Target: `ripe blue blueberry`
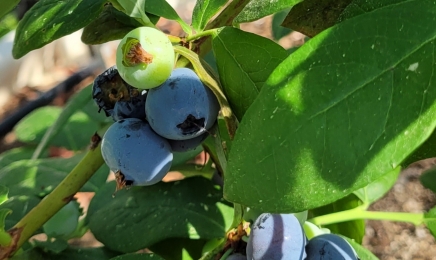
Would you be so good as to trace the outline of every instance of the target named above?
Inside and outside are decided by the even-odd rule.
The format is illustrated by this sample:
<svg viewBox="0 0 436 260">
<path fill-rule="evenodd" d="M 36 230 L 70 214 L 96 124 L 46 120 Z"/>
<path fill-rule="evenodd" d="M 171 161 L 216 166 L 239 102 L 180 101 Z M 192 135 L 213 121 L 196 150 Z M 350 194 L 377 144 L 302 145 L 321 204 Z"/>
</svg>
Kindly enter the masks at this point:
<svg viewBox="0 0 436 260">
<path fill-rule="evenodd" d="M 307 256 L 307 260 L 329 259 L 348 260 L 357 260 L 358 258 L 356 253 L 350 244 L 346 240 L 339 236 L 334 234 L 323 234 L 315 237 L 310 240 L 306 247 Z"/>
<path fill-rule="evenodd" d="M 252 227 L 246 250 L 248 259 L 253 260 L 286 260 L 291 259 L 296 260 L 305 259 L 306 255 L 305 249 L 306 239 L 303 229 L 297 218 L 292 214 L 277 214 L 263 213 L 257 218 Z"/>
<path fill-rule="evenodd" d="M 180 68 L 173 70 L 169 78 L 160 86 L 149 90 L 146 102 L 146 112 L 147 118 L 153 130 L 160 135 L 168 139 L 177 140 L 187 140 L 198 136 L 206 132 L 214 124 L 217 119 L 219 109 L 219 105 L 215 96 L 200 80 L 194 71 L 186 68 Z"/>
<path fill-rule="evenodd" d="M 116 121 L 128 118 L 135 118 L 143 120 L 146 120 L 145 107 L 146 98 L 147 94 L 145 90 L 142 93 L 138 92 L 138 96 L 132 96 L 130 100 L 126 101 L 121 100 L 115 103 L 115 105 L 113 109 L 112 118 Z"/>
<path fill-rule="evenodd" d="M 166 139 L 162 138 L 152 131 L 148 123 L 135 118 L 131 118 L 118 121 L 111 125 L 103 137 L 101 148 L 103 157 L 106 163 L 112 171 L 116 172 L 119 181 L 120 189 L 124 186 L 133 185 L 145 186 L 154 184 L 162 180 L 169 170 L 172 162 L 173 156 L 171 148 Z"/>
<path fill-rule="evenodd" d="M 183 140 L 174 140 L 168 139 L 168 141 L 170 145 L 173 152 L 185 152 L 193 150 L 196 148 L 208 137 L 208 133 L 203 133 L 202 135 L 195 137 L 191 139 Z"/>
</svg>

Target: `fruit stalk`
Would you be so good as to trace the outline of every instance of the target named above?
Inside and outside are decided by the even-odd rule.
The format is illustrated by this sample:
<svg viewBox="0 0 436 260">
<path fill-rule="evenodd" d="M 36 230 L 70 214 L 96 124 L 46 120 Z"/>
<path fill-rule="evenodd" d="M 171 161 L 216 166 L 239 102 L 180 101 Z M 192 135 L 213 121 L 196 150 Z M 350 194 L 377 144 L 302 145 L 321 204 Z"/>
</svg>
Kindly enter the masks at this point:
<svg viewBox="0 0 436 260">
<path fill-rule="evenodd" d="M 424 213 L 413 213 L 391 212 L 383 212 L 367 211 L 360 207 L 356 207 L 356 208 L 339 212 L 334 213 L 316 217 L 308 220 L 308 221 L 317 225 L 327 225 L 347 221 L 355 220 L 359 219 L 378 220 L 398 221 L 403 222 L 409 222 L 415 225 L 419 225 L 423 223 L 424 219 Z"/>
<path fill-rule="evenodd" d="M 12 228 L 8 231 L 11 235 L 14 242 L 10 244 L 7 248 L 1 248 L 0 252 L 4 250 L 8 252 L 8 256 L 12 256 L 16 250 L 20 248 L 34 233 L 37 230 L 57 212 L 73 198 L 73 197 L 80 189 L 104 163 L 101 153 L 101 148 L 99 143 L 95 149 L 89 150 L 82 160 L 79 163 L 51 193 L 44 198 L 38 205 L 29 212 Z"/>
</svg>

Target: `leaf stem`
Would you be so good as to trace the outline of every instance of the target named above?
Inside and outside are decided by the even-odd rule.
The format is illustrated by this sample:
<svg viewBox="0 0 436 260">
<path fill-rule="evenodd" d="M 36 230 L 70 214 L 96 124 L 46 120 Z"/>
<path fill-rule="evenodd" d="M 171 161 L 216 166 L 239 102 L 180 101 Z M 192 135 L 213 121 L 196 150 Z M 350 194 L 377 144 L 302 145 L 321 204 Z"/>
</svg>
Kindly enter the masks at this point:
<svg viewBox="0 0 436 260">
<path fill-rule="evenodd" d="M 188 42 L 193 41 L 202 37 L 213 36 L 217 34 L 218 29 L 212 29 L 204 31 L 198 33 L 191 36 L 186 37 L 186 41 Z"/>
<path fill-rule="evenodd" d="M 18 236 L 18 240 L 14 239 L 16 242 L 9 246 L 10 251 L 9 256 L 13 255 L 14 252 L 22 246 L 24 242 L 28 240 L 34 233 L 37 230 L 57 212 L 66 204 L 67 204 L 80 189 L 104 163 L 101 153 L 101 145 L 100 142 L 94 150 L 89 150 L 82 160 L 79 163 L 51 193 L 44 198 L 40 203 L 29 212 L 12 228 L 8 232 L 14 236 Z M 3 248 L 7 250 L 9 248 Z"/>
<path fill-rule="evenodd" d="M 353 209 L 343 211 L 325 215 L 317 217 L 307 220 L 317 225 L 327 225 L 347 221 L 355 220 L 359 219 L 378 220 L 383 220 L 405 222 L 409 222 L 415 225 L 419 225 L 423 223 L 424 219 L 424 213 L 414 213 L 392 212 L 384 212 L 368 211 L 364 208 L 360 206 Z"/>
</svg>

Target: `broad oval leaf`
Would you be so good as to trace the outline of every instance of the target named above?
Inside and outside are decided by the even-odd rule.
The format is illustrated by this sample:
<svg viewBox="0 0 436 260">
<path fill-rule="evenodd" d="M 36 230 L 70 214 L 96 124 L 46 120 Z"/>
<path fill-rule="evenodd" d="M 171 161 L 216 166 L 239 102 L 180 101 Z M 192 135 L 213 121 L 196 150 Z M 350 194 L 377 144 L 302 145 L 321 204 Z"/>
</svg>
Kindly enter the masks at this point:
<svg viewBox="0 0 436 260">
<path fill-rule="evenodd" d="M 422 173 L 422 174 L 420 177 L 420 181 L 425 188 L 429 189 L 435 193 L 436 195 L 436 181 L 435 183 L 436 177 L 436 168 L 434 165 L 434 167 Z"/>
<path fill-rule="evenodd" d="M 215 187 L 211 181 L 201 177 L 192 177 L 181 181 L 168 183 L 161 182 L 152 186 L 140 187 L 132 187 L 131 189 L 118 191 L 112 199 L 112 195 L 115 190 L 115 183 L 111 182 L 100 189 L 92 200 L 88 210 L 88 224 L 95 237 L 106 246 L 114 250 L 127 253 L 151 246 L 159 241 L 173 237 L 197 239 L 223 238 L 233 219 L 233 209 L 222 201 L 222 192 Z"/>
<path fill-rule="evenodd" d="M 191 26 L 198 32 L 202 31 L 206 26 L 208 22 L 227 2 L 227 0 L 197 0 L 195 6 L 193 10 L 192 18 L 192 22 Z"/>
<path fill-rule="evenodd" d="M 0 169 L 0 183 L 8 187 L 10 196 L 28 195 L 39 196 L 44 196 L 53 190 L 81 160 L 85 154 L 78 154 L 70 158 L 51 158 L 32 160 L 22 160 L 14 162 L 7 166 Z M 106 182 L 109 171 L 108 167 L 104 163 L 98 170 L 82 188 L 81 191 L 90 192 L 95 192 Z"/>
<path fill-rule="evenodd" d="M 344 236 L 342 236 L 343 238 L 347 240 L 354 249 L 356 252 L 359 258 L 359 259 L 366 260 L 379 260 L 372 252 L 364 247 L 359 243 L 355 241 L 354 240 Z"/>
<path fill-rule="evenodd" d="M 20 58 L 31 51 L 42 47 L 47 44 L 55 40 L 72 33 L 82 28 L 92 21 L 102 11 L 105 0 L 74 0 L 64 1 L 40 0 L 26 13 L 18 25 L 13 47 L 13 55 L 16 59 Z"/>
<path fill-rule="evenodd" d="M 394 169 L 415 149 L 429 137 L 436 125 L 436 89 L 434 80 L 436 27 L 426 25 L 436 23 L 436 7 L 432 1 L 415 0 L 379 9 L 373 12 L 353 18 L 323 32 L 298 49 L 275 70 L 263 87 L 258 97 L 246 113 L 237 132 L 230 155 L 224 189 L 225 199 L 268 212 L 297 212 L 331 203 L 372 182 L 385 173 Z M 419 17 L 419 20 L 405 20 L 404 17 Z"/>
<path fill-rule="evenodd" d="M 121 39 L 129 32 L 134 29 L 143 25 L 135 19 L 116 9 L 111 5 L 106 5 L 103 10 L 98 17 L 86 26 L 84 28 L 81 39 L 86 44 L 101 44 L 109 41 Z"/>
<path fill-rule="evenodd" d="M 180 18 L 180 17 L 170 4 L 165 0 L 155 0 L 151 1 L 143 0 L 116 0 L 125 10 L 126 14 L 130 15 L 132 17 L 139 18 L 143 20 L 144 22 L 148 23 L 152 22 L 148 18 L 146 13 L 148 13 L 178 22 L 184 31 L 189 34 L 191 30 L 190 26 Z"/>
<path fill-rule="evenodd" d="M 20 1 L 21 0 L 8 0 L 4 1 L 1 1 L 0 4 L 0 19 L 4 17 L 5 15 L 11 11 L 17 6 Z"/>
<path fill-rule="evenodd" d="M 120 254 L 110 250 L 104 247 L 96 247 L 92 248 L 80 247 L 69 247 L 59 253 L 47 252 L 47 250 L 36 247 L 14 255 L 12 259 L 15 260 L 30 260 L 28 259 L 37 260 L 60 260 L 58 259 L 67 260 L 78 260 L 76 259 L 85 260 L 105 260 L 110 259 Z"/>
<path fill-rule="evenodd" d="M 398 167 L 382 176 L 375 181 L 364 187 L 353 192 L 360 200 L 368 205 L 376 201 L 384 196 L 393 186 L 396 182 L 401 171 L 401 167 Z"/>
<path fill-rule="evenodd" d="M 36 196 L 30 195 L 31 196 L 23 195 L 18 195 L 11 197 L 0 206 L 0 210 L 8 209 L 12 211 L 11 214 L 7 216 L 5 223 L 5 229 L 10 229 L 32 209 L 42 200 Z M 42 233 L 42 229 L 38 229 L 37 233 Z"/>
<path fill-rule="evenodd" d="M 402 164 L 405 168 L 416 162 L 422 160 L 436 157 L 436 131 L 434 131 L 428 139 L 411 154 Z"/>
<path fill-rule="evenodd" d="M 285 49 L 273 41 L 255 34 L 250 33 L 231 27 L 226 27 L 219 32 L 213 39 L 213 49 L 217 65 L 221 83 L 234 113 L 240 120 L 247 109 L 255 99 L 259 93 L 262 86 L 272 72 L 288 55 Z"/>
<path fill-rule="evenodd" d="M 435 237 L 436 239 L 436 207 L 435 207 L 430 210 L 430 211 L 425 214 L 424 215 L 424 222 L 426 226 L 430 231 L 434 238 Z"/>
<path fill-rule="evenodd" d="M 290 8 L 302 1 L 303 0 L 281 0 L 275 1 L 255 0 L 251 0 L 244 8 L 240 14 L 235 18 L 234 23 L 241 23 L 254 21 L 264 17 L 275 13 L 287 8 Z"/>
<path fill-rule="evenodd" d="M 110 259 L 111 260 L 165 260 L 159 256 L 155 254 L 143 253 L 130 253 L 132 254 L 128 254 L 120 255 Z M 170 249 L 169 251 L 171 251 Z"/>
<path fill-rule="evenodd" d="M 89 145 L 91 137 L 99 127 L 98 123 L 93 120 L 84 113 L 85 112 L 76 111 L 80 109 L 79 104 L 89 100 L 89 95 L 87 99 L 68 106 L 64 110 L 60 107 L 49 106 L 40 108 L 35 110 L 20 121 L 16 126 L 14 130 L 18 140 L 26 143 L 35 144 L 39 143 L 44 139 L 44 147 L 48 144 L 60 147 L 64 147 L 70 150 L 79 150 Z M 50 133 L 44 138 L 48 129 L 50 129 Z M 83 92 L 81 96 L 83 97 Z"/>
<path fill-rule="evenodd" d="M 316 0 L 306 0 L 294 6 L 289 13 L 281 25 L 302 33 L 310 37 L 313 37 L 322 31 L 336 24 L 339 20 L 339 18 L 346 8 L 353 0 L 326 0 L 322 1 Z"/>
<path fill-rule="evenodd" d="M 8 200 L 8 196 L 9 190 L 6 186 L 2 185 L 0 185 L 0 205 L 4 203 L 4 202 Z"/>
</svg>

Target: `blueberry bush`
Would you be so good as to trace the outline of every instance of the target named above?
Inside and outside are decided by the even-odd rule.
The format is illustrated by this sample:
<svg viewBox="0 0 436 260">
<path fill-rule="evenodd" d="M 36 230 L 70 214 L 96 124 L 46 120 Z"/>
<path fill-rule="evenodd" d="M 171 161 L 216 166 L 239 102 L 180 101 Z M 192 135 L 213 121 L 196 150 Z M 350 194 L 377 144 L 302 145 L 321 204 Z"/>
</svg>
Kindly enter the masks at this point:
<svg viewBox="0 0 436 260">
<path fill-rule="evenodd" d="M 121 39 L 116 53 L 117 63 L 96 77 L 92 83 L 71 97 L 63 109 L 51 106 L 40 108 L 21 120 L 14 130 L 17 138 L 26 145 L 0 154 L 0 259 L 166 259 L 170 260 L 203 259 L 378 259 L 362 245 L 366 219 L 400 221 L 426 226 L 436 237 L 436 207 L 427 212 L 376 212 L 367 210 L 370 205 L 381 198 L 394 184 L 401 169 L 421 159 L 435 157 L 436 97 L 435 60 L 436 22 L 436 2 L 432 0 L 395 0 L 385 1 L 363 0 L 280 0 L 274 1 L 252 0 L 198 0 L 193 10 L 192 23 L 188 25 L 165 0 L 39 0 L 17 24 L 12 56 L 18 58 L 53 41 L 83 28 L 82 41 L 90 46 Z M 272 39 L 241 30 L 240 24 L 257 20 L 273 14 Z M 286 50 L 276 42 L 292 30 L 308 36 L 301 47 Z M 82 237 L 89 230 L 103 246 L 91 248 L 77 248 L 68 243 L 69 239 Z M 184 35 L 167 35 L 155 25 L 161 17 L 176 21 L 184 31 Z M 75 152 L 71 158 L 49 158 L 47 150 L 50 146 L 62 147 Z M 82 191 L 95 193 L 85 213 L 73 196 Z M 10 20 L 10 13 L 20 1 L 12 0 L 0 3 L 2 21 Z M 432 169 L 422 175 L 421 184 L 435 192 L 436 171 Z M 161 181 L 169 171 L 180 171 L 186 178 L 168 182 Z M 207 153 L 210 159 L 199 165 L 191 162 L 201 152 Z M 46 234 L 47 240 L 31 240 L 33 234 Z M 114 181 L 107 181 L 109 173 L 116 175 Z"/>
</svg>

